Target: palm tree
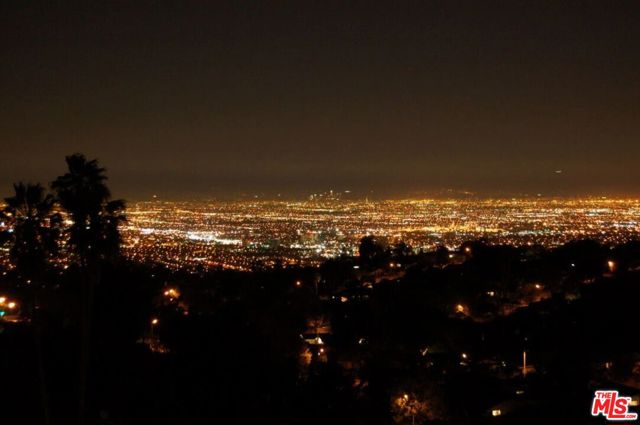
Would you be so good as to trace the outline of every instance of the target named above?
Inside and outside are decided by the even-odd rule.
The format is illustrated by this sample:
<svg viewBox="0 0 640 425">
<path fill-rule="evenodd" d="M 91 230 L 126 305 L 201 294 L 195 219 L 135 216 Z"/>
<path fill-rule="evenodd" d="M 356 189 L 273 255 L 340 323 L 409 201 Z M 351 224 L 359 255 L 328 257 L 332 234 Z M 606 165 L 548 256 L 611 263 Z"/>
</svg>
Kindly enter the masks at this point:
<svg viewBox="0 0 640 425">
<path fill-rule="evenodd" d="M 103 258 L 107 260 L 112 260 L 116 258 L 120 251 L 120 245 L 122 241 L 119 229 L 120 225 L 126 221 L 126 217 L 125 213 L 126 205 L 124 201 L 119 199 L 110 201 L 103 206 L 99 244 L 98 248 L 101 253 Z"/>
<path fill-rule="evenodd" d="M 55 252 L 57 247 L 56 243 L 60 221 L 58 214 L 52 214 L 54 200 L 50 194 L 46 194 L 44 188 L 39 184 L 26 184 L 21 182 L 14 184 L 14 196 L 5 198 L 6 206 L 3 211 L 3 215 L 11 225 L 13 229 L 11 251 L 11 256 L 21 278 L 29 281 L 40 274 L 45 267 L 49 256 Z"/>
<path fill-rule="evenodd" d="M 111 195 L 106 183 L 105 169 L 100 167 L 96 159 L 88 161 L 81 153 L 65 157 L 69 171 L 55 180 L 51 185 L 56 194 L 61 206 L 65 209 L 70 216 L 72 223 L 70 230 L 70 242 L 74 248 L 79 260 L 80 265 L 85 268 L 95 266 L 97 261 L 113 255 L 118 247 L 117 225 L 123 220 L 124 200 L 110 201 Z"/>
<path fill-rule="evenodd" d="M 50 423 L 44 364 L 41 321 L 38 312 L 38 290 L 42 284 L 41 278 L 46 267 L 48 258 L 56 251 L 59 232 L 59 226 L 61 222 L 59 214 L 53 213 L 53 198 L 50 194 L 46 194 L 44 188 L 39 184 L 25 184 L 21 182 L 14 184 L 14 196 L 5 198 L 6 206 L 2 212 L 2 216 L 10 225 L 12 229 L 10 254 L 18 272 L 19 278 L 29 283 L 32 290 L 31 315 L 34 326 L 34 334 L 38 366 L 44 421 L 46 425 Z"/>
<path fill-rule="evenodd" d="M 82 343 L 80 365 L 79 406 L 79 423 L 84 425 L 86 418 L 87 380 L 90 349 L 91 315 L 94 290 L 100 279 L 100 269 L 103 262 L 114 258 L 118 253 L 120 241 L 118 225 L 125 220 L 124 210 L 125 205 L 123 200 L 111 200 L 111 195 L 106 183 L 105 169 L 99 166 L 97 160 L 87 160 L 85 156 L 80 154 L 74 154 L 66 157 L 68 172 L 56 179 L 51 185 L 62 208 L 68 213 L 72 223 L 69 230 L 69 240 L 84 276 L 82 311 Z"/>
</svg>

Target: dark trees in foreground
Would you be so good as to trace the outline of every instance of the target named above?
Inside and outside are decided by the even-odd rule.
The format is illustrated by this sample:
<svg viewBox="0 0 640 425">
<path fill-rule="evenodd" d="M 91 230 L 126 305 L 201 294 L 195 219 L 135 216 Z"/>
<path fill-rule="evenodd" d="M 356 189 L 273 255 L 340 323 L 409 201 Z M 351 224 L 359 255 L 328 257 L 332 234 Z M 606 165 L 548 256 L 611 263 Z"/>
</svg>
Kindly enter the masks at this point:
<svg viewBox="0 0 640 425">
<path fill-rule="evenodd" d="M 573 279 L 571 263 L 564 265 L 565 258 L 576 259 L 583 250 L 538 250 L 535 258 L 523 250 L 475 246 L 486 251 L 459 265 L 417 267 L 421 257 L 406 256 L 409 272 L 364 288 L 357 285 L 353 258 L 336 259 L 319 269 L 286 268 L 245 273 L 221 271 L 196 275 L 123 262 L 102 264 L 101 283 L 96 289 L 87 392 L 87 422 L 100 424 L 169 423 L 247 423 L 284 424 L 347 423 L 359 424 L 422 423 L 488 423 L 491 406 L 501 406 L 502 423 L 528 423 L 549 419 L 558 414 L 570 423 L 588 423 L 588 405 L 592 386 L 631 381 L 639 346 L 636 338 L 617 339 L 611 328 L 632 337 L 637 316 L 638 272 L 628 269 L 605 275 L 596 267 L 584 271 L 588 283 L 565 292 L 562 283 Z M 78 353 L 69 348 L 79 344 L 79 315 L 69 314 L 64 303 L 59 310 L 49 309 L 44 342 L 54 424 L 70 423 L 76 412 Z M 499 284 L 506 270 L 515 282 L 535 276 L 546 287 L 552 287 L 555 294 L 506 315 L 483 316 L 478 320 L 453 314 L 451 304 L 458 296 L 475 311 L 477 298 L 487 296 L 486 291 Z M 306 345 L 300 336 L 307 327 L 307 319 L 320 313 L 329 318 L 333 334 L 324 336 L 328 358 L 301 368 L 299 355 Z M 60 287 L 48 300 L 75 294 L 85 281 L 80 269 L 70 269 L 59 278 Z M 189 313 L 173 304 L 159 306 L 153 303 L 167 282 L 180 285 Z M 19 350 L 28 351 L 15 326 L 0 336 L 0 345 L 12 338 L 12 346 L 4 346 L 7 361 L 16 362 Z M 153 352 L 139 340 L 148 334 L 150 317 L 160 319 L 154 331 L 168 352 Z M 536 372 L 524 377 L 519 369 L 525 349 Z M 616 261 L 618 251 L 633 265 L 632 246 L 605 251 Z M 504 290 L 519 294 L 523 285 L 504 285 Z M 597 368 L 611 362 L 611 368 L 602 374 Z M 340 287 L 340 276 L 352 284 Z M 320 293 L 313 284 L 319 275 Z"/>
<path fill-rule="evenodd" d="M 82 312 L 80 370 L 78 421 L 80 425 L 85 424 L 87 412 L 87 385 L 91 355 L 90 351 L 91 347 L 94 294 L 96 287 L 100 282 L 103 262 L 114 259 L 118 254 L 120 241 L 118 226 L 124 219 L 124 200 L 111 200 L 111 194 L 106 182 L 105 169 L 100 167 L 97 160 L 88 160 L 80 153 L 66 157 L 68 171 L 52 182 L 51 186 L 61 207 L 68 213 L 72 223 L 68 229 L 69 241 L 84 277 L 81 300 Z"/>
<path fill-rule="evenodd" d="M 41 317 L 47 306 L 40 305 L 44 288 L 53 286 L 56 272 L 50 263 L 56 258 L 71 266 L 71 271 L 77 270 L 81 283 L 77 286 L 81 313 L 80 326 L 81 330 L 79 370 L 71 371 L 67 379 L 79 375 L 79 386 L 76 392 L 79 403 L 78 412 L 78 423 L 83 424 L 86 419 L 87 386 L 92 342 L 91 328 L 94 293 L 99 283 L 104 265 L 117 259 L 120 241 L 118 226 L 123 222 L 125 206 L 123 200 L 112 200 L 106 181 L 105 170 L 99 166 L 97 160 L 87 160 L 81 153 L 66 157 L 67 171 L 51 184 L 52 193 L 47 193 L 42 185 L 18 183 L 14 185 L 15 194 L 5 199 L 6 205 L 2 213 L 4 219 L 12 227 L 9 233 L 10 253 L 17 272 L 19 289 L 21 284 L 30 295 L 23 297 L 23 314 L 28 314 L 33 324 L 38 361 L 39 378 L 41 389 L 45 423 L 49 424 L 50 418 L 42 349 L 42 329 L 45 324 Z M 69 226 L 63 226 L 62 214 L 66 214 Z M 64 246 L 64 251 L 57 257 L 60 246 Z"/>
<path fill-rule="evenodd" d="M 23 183 L 14 183 L 14 195 L 9 197 L 5 198 L 6 205 L 1 214 L 13 230 L 11 234 L 10 255 L 21 277 L 25 280 L 32 280 L 46 268 L 49 257 L 57 251 L 57 241 L 60 231 L 60 215 L 53 213 L 54 199 L 52 195 L 46 193 L 44 188 L 40 184 Z"/>
</svg>

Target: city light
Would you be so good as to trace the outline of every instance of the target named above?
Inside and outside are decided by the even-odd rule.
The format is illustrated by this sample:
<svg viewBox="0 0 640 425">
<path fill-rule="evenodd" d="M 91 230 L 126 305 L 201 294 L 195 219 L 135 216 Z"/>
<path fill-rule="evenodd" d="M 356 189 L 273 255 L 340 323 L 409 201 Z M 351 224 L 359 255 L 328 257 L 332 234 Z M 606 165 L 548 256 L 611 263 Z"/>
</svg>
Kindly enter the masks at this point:
<svg viewBox="0 0 640 425">
<path fill-rule="evenodd" d="M 179 297 L 180 295 L 179 291 L 177 289 L 173 288 L 168 288 L 170 289 L 166 289 L 163 293 L 164 296 L 171 299 L 175 299 Z"/>
<path fill-rule="evenodd" d="M 443 200 L 353 201 L 315 198 L 307 201 L 243 201 L 215 203 L 201 202 L 144 202 L 132 204 L 128 211 L 128 221 L 122 228 L 124 254 L 131 259 L 160 264 L 170 269 L 203 269 L 218 268 L 249 271 L 257 262 L 268 267 L 277 265 L 318 266 L 327 259 L 344 254 L 357 255 L 360 240 L 364 235 L 373 234 L 391 243 L 403 241 L 414 249 L 433 250 L 439 245 L 455 250 L 466 241 L 484 238 L 491 244 L 558 246 L 577 238 L 591 238 L 606 244 L 619 244 L 640 237 L 640 200 L 590 198 L 580 199 L 528 199 Z M 467 245 L 463 250 L 465 254 L 471 254 L 473 248 Z M 400 263 L 391 262 L 389 268 L 400 268 Z M 608 264 L 611 272 L 616 264 Z"/>
</svg>

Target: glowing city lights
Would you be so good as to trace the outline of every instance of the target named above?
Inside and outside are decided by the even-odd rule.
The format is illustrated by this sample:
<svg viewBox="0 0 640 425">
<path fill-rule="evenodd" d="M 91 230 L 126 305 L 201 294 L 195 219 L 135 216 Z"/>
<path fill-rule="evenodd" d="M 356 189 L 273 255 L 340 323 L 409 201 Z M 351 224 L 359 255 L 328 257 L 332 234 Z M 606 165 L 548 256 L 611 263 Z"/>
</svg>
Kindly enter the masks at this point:
<svg viewBox="0 0 640 425">
<path fill-rule="evenodd" d="M 467 241 L 484 238 L 490 243 L 523 246 L 533 245 L 556 246 L 577 238 L 592 238 L 606 244 L 616 244 L 640 237 L 640 200 L 621 200 L 596 198 L 576 199 L 552 199 L 532 198 L 522 199 L 353 201 L 315 198 L 305 201 L 246 201 L 214 203 L 200 202 L 147 202 L 132 204 L 128 211 L 128 222 L 123 226 L 124 252 L 131 259 L 161 264 L 170 269 L 220 268 L 242 270 L 250 270 L 258 263 L 268 267 L 279 265 L 317 266 L 327 259 L 344 254 L 357 255 L 359 241 L 364 235 L 373 234 L 391 243 L 402 240 L 414 250 L 434 250 L 438 245 L 454 250 Z M 465 246 L 463 252 L 469 255 L 473 250 L 472 246 Z M 608 269 L 613 272 L 616 264 L 608 263 Z M 399 268 L 401 264 L 393 262 L 392 268 Z"/>
</svg>

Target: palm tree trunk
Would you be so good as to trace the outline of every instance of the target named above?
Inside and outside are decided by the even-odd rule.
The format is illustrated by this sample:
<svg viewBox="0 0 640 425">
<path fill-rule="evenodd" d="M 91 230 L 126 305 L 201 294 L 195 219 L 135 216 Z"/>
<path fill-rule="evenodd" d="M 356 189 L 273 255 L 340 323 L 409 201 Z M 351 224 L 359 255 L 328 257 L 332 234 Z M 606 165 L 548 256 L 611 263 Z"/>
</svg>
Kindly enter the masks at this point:
<svg viewBox="0 0 640 425">
<path fill-rule="evenodd" d="M 86 424 L 89 374 L 91 343 L 91 329 L 94 289 L 99 278 L 99 271 L 93 267 L 84 266 L 85 274 L 85 283 L 83 286 L 81 330 L 80 376 L 79 388 L 78 423 L 82 425 Z"/>
<path fill-rule="evenodd" d="M 42 327 L 38 311 L 38 306 L 37 295 L 34 291 L 33 306 L 34 334 L 39 380 L 39 387 L 41 398 L 43 413 L 43 420 L 45 425 L 50 425 L 51 421 L 49 407 L 49 401 L 46 380 L 44 360 L 44 353 L 42 340 L 43 338 Z"/>
<path fill-rule="evenodd" d="M 44 356 L 42 344 L 42 334 L 40 325 L 35 325 L 35 339 L 39 378 L 40 384 L 39 383 L 43 412 L 44 425 L 50 425 L 51 421 L 50 417 L 48 393 L 47 389 L 44 362 Z"/>
</svg>

